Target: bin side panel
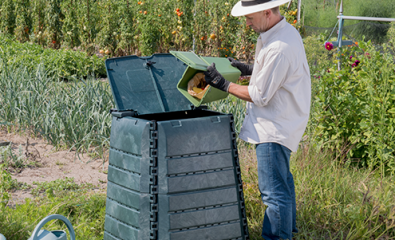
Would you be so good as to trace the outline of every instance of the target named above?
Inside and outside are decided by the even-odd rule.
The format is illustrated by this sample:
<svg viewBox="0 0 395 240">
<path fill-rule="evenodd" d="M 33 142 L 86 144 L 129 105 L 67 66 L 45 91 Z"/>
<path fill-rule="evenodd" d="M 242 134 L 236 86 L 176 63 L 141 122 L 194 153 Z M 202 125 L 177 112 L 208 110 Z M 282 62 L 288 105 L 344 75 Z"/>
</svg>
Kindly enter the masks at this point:
<svg viewBox="0 0 395 240">
<path fill-rule="evenodd" d="M 137 192 L 132 191 L 123 187 L 110 182 L 108 182 L 107 189 L 107 198 L 117 201 L 122 204 L 128 207 L 138 210 L 140 209 L 140 194 Z"/>
<path fill-rule="evenodd" d="M 199 190 L 216 188 L 228 186 L 235 186 L 235 177 L 233 169 L 215 172 L 200 174 L 186 175 L 174 177 L 168 177 L 168 192 L 173 193 L 191 191 L 195 191 Z"/>
<path fill-rule="evenodd" d="M 141 194 L 140 202 L 140 206 L 139 225 L 140 225 L 139 232 L 139 240 L 149 240 L 150 238 L 150 194 Z"/>
<path fill-rule="evenodd" d="M 170 232 L 170 240 L 184 240 L 186 239 L 191 240 L 199 240 L 203 239 L 210 240 L 236 239 L 241 239 L 240 223 L 238 222 L 233 223 L 221 225 L 195 229 L 175 232 Z"/>
<path fill-rule="evenodd" d="M 169 211 L 179 211 L 183 210 L 200 208 L 213 206 L 225 204 L 233 203 L 237 204 L 238 200 L 237 195 L 237 190 L 234 186 L 229 188 L 214 190 L 208 190 L 200 192 L 195 193 L 172 195 L 169 196 Z"/>
<path fill-rule="evenodd" d="M 127 206 L 122 205 L 118 202 L 111 200 L 107 198 L 106 205 L 106 214 L 128 225 L 132 226 L 136 228 L 139 228 L 139 214 L 140 212 L 134 209 L 126 207 Z"/>
<path fill-rule="evenodd" d="M 108 232 L 105 231 L 104 234 L 104 238 L 102 239 L 107 240 L 122 240 L 119 238 L 114 236 Z"/>
<path fill-rule="evenodd" d="M 107 214 L 105 221 L 105 231 L 116 237 L 123 239 L 135 240 L 139 240 L 138 237 L 139 231 L 138 229 L 123 223 L 112 217 L 108 215 Z"/>
<path fill-rule="evenodd" d="M 108 170 L 108 181 L 132 190 L 139 192 L 140 190 L 140 175 L 132 172 L 128 171 L 109 165 Z"/>
<path fill-rule="evenodd" d="M 109 164 L 119 168 L 123 169 L 137 173 L 141 173 L 140 165 L 141 157 L 134 155 L 128 154 L 127 152 L 123 152 L 115 149 L 110 149 L 109 158 Z"/>
<path fill-rule="evenodd" d="M 238 205 L 230 205 L 232 206 L 227 206 L 209 209 L 195 211 L 178 213 L 170 214 L 170 230 L 174 230 L 194 227 L 207 225 L 212 224 L 225 223 L 223 222 L 235 221 L 239 220 L 239 212 Z"/>
<path fill-rule="evenodd" d="M 135 118 L 129 117 L 125 117 L 121 118 L 113 117 L 112 120 L 111 132 L 110 141 L 110 146 L 115 149 L 118 150 L 140 156 L 141 154 L 141 145 L 142 133 L 144 128 L 147 123 L 147 121 Z"/>
<path fill-rule="evenodd" d="M 231 145 L 229 140 L 231 136 L 230 134 L 229 119 L 227 116 L 214 116 L 210 117 L 207 117 L 191 119 L 177 120 L 158 122 L 159 137 L 164 137 L 166 140 L 166 146 L 159 145 L 159 151 L 165 151 L 168 156 L 177 156 L 202 153 L 222 151 L 231 149 Z"/>
<path fill-rule="evenodd" d="M 181 158 L 175 158 L 167 159 L 168 170 L 168 174 L 176 174 L 203 171 L 218 169 L 230 167 L 233 167 L 232 152 L 228 152 L 215 154 L 211 154 Z"/>
</svg>

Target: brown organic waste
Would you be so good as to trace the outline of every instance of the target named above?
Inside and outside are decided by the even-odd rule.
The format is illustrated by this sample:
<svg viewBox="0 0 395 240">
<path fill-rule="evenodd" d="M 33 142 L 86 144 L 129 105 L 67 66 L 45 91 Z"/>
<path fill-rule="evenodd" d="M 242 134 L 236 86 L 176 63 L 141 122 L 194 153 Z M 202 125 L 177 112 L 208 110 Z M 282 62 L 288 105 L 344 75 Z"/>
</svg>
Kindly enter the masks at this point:
<svg viewBox="0 0 395 240">
<path fill-rule="evenodd" d="M 197 73 L 188 83 L 188 92 L 190 95 L 195 97 L 199 99 L 202 99 L 209 86 L 206 82 L 204 78 L 204 74 L 202 73 Z"/>
</svg>

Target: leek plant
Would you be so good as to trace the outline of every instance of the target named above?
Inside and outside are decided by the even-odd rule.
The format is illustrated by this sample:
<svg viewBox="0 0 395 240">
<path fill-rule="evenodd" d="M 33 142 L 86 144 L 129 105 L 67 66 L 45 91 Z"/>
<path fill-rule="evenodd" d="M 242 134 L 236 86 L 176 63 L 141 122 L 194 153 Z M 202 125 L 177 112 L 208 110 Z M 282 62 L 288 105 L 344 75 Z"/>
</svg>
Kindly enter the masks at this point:
<svg viewBox="0 0 395 240">
<path fill-rule="evenodd" d="M 13 126 L 6 126 L 9 132 L 11 129 L 21 132 L 29 131 L 37 136 L 42 136 L 57 148 L 67 148 L 81 152 L 94 150 L 101 156 L 108 146 L 110 131 L 111 118 L 109 112 L 113 105 L 113 101 L 109 85 L 100 81 L 94 80 L 92 76 L 85 80 L 73 81 L 69 83 L 59 82 L 54 81 L 49 72 L 44 70 L 43 66 L 39 66 L 35 72 L 30 72 L 24 67 L 13 67 L 7 66 L 4 62 L 0 62 L 0 68 L 3 70 L 0 74 L 0 88 L 3 89 L 0 99 L 0 103 L 2 107 L 0 110 L 0 122 L 6 122 L 13 123 Z"/>
</svg>

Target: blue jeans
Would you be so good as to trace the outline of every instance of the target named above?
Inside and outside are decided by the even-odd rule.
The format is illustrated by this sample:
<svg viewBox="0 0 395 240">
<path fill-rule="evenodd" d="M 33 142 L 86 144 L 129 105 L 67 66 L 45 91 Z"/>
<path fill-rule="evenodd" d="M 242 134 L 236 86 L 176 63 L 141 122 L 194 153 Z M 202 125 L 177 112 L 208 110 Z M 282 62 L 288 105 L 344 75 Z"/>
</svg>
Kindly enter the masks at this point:
<svg viewBox="0 0 395 240">
<path fill-rule="evenodd" d="M 292 232 L 298 233 L 296 226 L 296 212 L 295 191 L 293 177 L 290 171 L 290 156 L 291 152 L 288 148 L 276 143 L 263 143 L 256 145 L 256 150 L 258 166 L 258 173 L 259 187 L 263 203 L 267 206 L 265 213 L 262 230 L 262 237 L 266 240 L 292 239 Z"/>
</svg>

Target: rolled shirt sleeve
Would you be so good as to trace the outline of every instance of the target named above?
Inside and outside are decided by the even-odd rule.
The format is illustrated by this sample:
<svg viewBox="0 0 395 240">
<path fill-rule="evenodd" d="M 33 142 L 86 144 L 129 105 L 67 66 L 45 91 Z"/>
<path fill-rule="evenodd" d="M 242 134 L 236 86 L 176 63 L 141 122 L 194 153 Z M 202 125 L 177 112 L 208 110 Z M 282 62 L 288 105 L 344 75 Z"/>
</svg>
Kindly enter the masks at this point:
<svg viewBox="0 0 395 240">
<path fill-rule="evenodd" d="M 289 62 L 283 54 L 279 52 L 271 52 L 266 56 L 261 69 L 256 75 L 256 79 L 255 83 L 248 86 L 248 91 L 251 98 L 254 104 L 260 107 L 266 106 L 272 98 L 276 92 L 283 84 L 286 78 L 288 70 L 290 66 Z"/>
</svg>

